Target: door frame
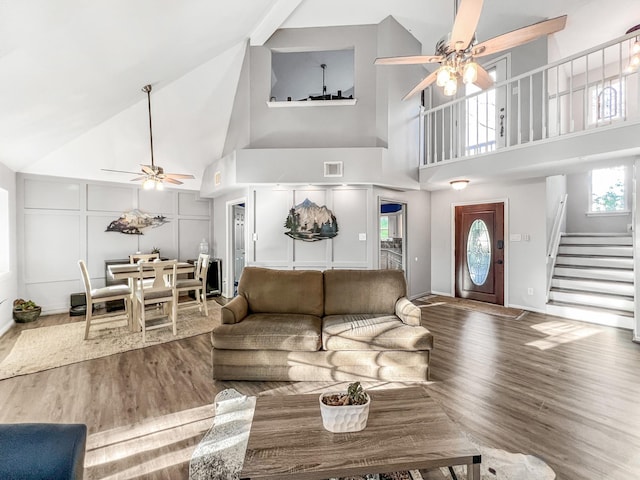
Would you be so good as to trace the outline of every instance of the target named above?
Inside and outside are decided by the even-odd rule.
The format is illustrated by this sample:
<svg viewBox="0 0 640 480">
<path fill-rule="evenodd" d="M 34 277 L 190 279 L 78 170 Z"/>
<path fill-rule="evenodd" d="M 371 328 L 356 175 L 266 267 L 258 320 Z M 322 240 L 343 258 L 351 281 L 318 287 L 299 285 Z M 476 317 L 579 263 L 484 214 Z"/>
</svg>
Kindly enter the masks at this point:
<svg viewBox="0 0 640 480">
<path fill-rule="evenodd" d="M 226 227 L 225 240 L 226 263 L 223 267 L 224 274 L 222 295 L 227 298 L 232 298 L 234 295 L 234 263 L 233 258 L 234 248 L 233 244 L 234 228 L 234 206 L 241 204 L 245 204 L 245 229 L 246 227 L 246 214 L 247 196 L 227 201 L 225 210 L 226 216 L 225 223 Z M 246 264 L 246 256 L 248 239 L 245 231 L 245 266 Z"/>
<path fill-rule="evenodd" d="M 403 216 L 402 223 L 402 233 L 403 271 L 408 282 L 409 276 L 408 269 L 409 265 L 407 253 L 407 231 L 409 227 L 408 222 L 408 203 L 404 200 L 393 199 L 381 196 L 378 195 L 376 223 L 376 236 L 377 268 L 380 269 L 380 260 L 381 256 L 380 251 L 380 244 L 381 240 L 380 235 L 380 228 L 381 208 L 382 204 L 389 203 L 399 204 L 403 206 L 402 211 Z"/>
<path fill-rule="evenodd" d="M 507 307 L 510 303 L 509 293 L 510 251 L 509 232 L 509 203 L 508 198 L 498 198 L 496 199 L 479 199 L 471 201 L 459 202 L 452 202 L 450 214 L 450 272 L 451 276 L 450 281 L 450 288 L 451 296 L 455 298 L 455 283 L 456 279 L 455 264 L 455 249 L 456 245 L 455 228 L 455 208 L 458 206 L 464 206 L 495 203 L 504 203 L 504 273 L 503 280 L 504 306 Z"/>
</svg>

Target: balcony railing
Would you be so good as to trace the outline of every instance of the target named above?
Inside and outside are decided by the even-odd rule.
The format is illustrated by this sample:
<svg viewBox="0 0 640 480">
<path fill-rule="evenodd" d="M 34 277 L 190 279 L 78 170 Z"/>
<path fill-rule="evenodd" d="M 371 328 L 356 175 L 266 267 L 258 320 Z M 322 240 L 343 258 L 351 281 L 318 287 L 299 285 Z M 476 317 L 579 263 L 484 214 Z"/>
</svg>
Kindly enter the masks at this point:
<svg viewBox="0 0 640 480">
<path fill-rule="evenodd" d="M 462 158 L 466 158 L 498 150 L 590 131 L 596 129 L 640 121 L 640 75 L 638 67 L 632 68 L 633 48 L 640 35 L 636 32 L 594 48 L 510 79 L 496 83 L 490 90 L 479 92 L 439 105 L 435 105 L 435 84 L 425 92 L 425 106 L 421 112 L 421 165 L 431 166 Z"/>
</svg>

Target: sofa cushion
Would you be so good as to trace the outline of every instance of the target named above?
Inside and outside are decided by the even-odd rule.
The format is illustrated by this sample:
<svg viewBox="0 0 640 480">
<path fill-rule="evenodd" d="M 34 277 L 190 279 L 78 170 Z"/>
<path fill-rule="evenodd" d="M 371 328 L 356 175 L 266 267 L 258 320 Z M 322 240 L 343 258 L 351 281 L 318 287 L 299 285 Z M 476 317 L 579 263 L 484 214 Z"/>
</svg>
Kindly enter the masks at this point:
<svg viewBox="0 0 640 480">
<path fill-rule="evenodd" d="M 424 327 L 407 325 L 394 315 L 351 314 L 349 315 L 333 315 L 324 317 L 322 327 L 322 339 L 323 349 L 329 351 L 354 350 L 376 350 L 380 351 L 389 350 L 414 351 L 427 350 L 433 349 L 433 338 L 430 332 Z"/>
<path fill-rule="evenodd" d="M 238 286 L 238 294 L 244 296 L 248 303 L 250 313 L 284 313 L 322 316 L 324 311 L 323 300 L 323 275 L 321 271 L 303 270 L 275 270 L 257 267 L 244 267 Z"/>
<path fill-rule="evenodd" d="M 406 282 L 403 272 L 399 270 L 341 270 L 337 269 L 324 271 L 324 315 L 347 314 L 394 314 L 396 302 L 399 298 L 406 296 Z"/>
<path fill-rule="evenodd" d="M 215 349 L 242 350 L 274 350 L 297 351 L 318 351 L 321 347 L 321 318 L 312 315 L 270 314 L 260 313 L 262 314 L 250 314 L 237 324 L 230 325 L 224 324 L 213 329 L 212 336 L 212 344 Z"/>
</svg>

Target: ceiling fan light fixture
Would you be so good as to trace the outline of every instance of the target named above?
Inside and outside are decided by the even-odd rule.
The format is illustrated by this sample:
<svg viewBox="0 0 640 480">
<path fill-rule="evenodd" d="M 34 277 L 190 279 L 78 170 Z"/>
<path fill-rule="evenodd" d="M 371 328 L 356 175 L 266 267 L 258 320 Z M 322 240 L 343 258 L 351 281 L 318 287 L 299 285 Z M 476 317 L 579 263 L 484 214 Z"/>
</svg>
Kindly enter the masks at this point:
<svg viewBox="0 0 640 480">
<path fill-rule="evenodd" d="M 451 77 L 444 86 L 444 95 L 447 96 L 453 96 L 456 94 L 457 90 L 457 80 L 455 77 Z"/>
<path fill-rule="evenodd" d="M 436 84 L 440 87 L 444 87 L 447 82 L 451 79 L 451 72 L 449 67 L 445 65 L 442 65 L 438 70 L 436 81 Z"/>
<path fill-rule="evenodd" d="M 144 190 L 151 190 L 155 188 L 155 180 L 152 178 L 150 177 L 144 180 L 142 185 Z"/>
<path fill-rule="evenodd" d="M 463 69 L 463 73 L 462 77 L 465 84 L 472 84 L 476 82 L 478 77 L 478 67 L 476 63 L 472 61 L 468 62 L 470 63 L 466 63 Z"/>
<path fill-rule="evenodd" d="M 632 45 L 631 49 L 631 53 L 635 55 L 636 54 L 640 54 L 640 40 L 636 40 L 634 44 Z"/>
<path fill-rule="evenodd" d="M 164 190 L 164 184 L 161 179 L 156 179 L 155 182 L 155 189 L 160 191 Z"/>
</svg>

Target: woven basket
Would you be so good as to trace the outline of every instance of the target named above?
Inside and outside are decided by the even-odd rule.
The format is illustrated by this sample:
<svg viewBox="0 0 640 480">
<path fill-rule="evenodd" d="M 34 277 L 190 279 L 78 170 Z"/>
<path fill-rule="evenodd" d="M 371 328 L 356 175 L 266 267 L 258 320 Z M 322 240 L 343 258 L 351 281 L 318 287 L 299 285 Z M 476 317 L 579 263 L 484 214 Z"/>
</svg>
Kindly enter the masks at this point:
<svg viewBox="0 0 640 480">
<path fill-rule="evenodd" d="M 41 313 L 41 307 L 37 307 L 29 310 L 19 310 L 13 309 L 13 319 L 18 323 L 28 323 L 37 320 Z"/>
</svg>

